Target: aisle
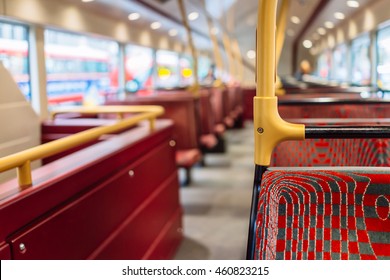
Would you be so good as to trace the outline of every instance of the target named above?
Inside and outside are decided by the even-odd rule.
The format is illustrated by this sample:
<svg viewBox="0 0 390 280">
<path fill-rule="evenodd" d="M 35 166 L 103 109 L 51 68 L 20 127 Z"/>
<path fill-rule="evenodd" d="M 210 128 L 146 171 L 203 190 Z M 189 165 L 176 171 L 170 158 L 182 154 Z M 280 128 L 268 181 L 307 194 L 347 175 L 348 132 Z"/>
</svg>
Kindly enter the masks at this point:
<svg viewBox="0 0 390 280">
<path fill-rule="evenodd" d="M 184 233 L 185 237 L 174 259 L 245 259 L 251 195 L 253 180 L 253 123 L 246 123 L 244 129 L 227 131 L 226 138 L 228 149 L 226 154 L 206 156 L 206 167 L 198 167 L 193 169 L 193 185 L 181 188 L 181 200 L 184 210 Z"/>
</svg>

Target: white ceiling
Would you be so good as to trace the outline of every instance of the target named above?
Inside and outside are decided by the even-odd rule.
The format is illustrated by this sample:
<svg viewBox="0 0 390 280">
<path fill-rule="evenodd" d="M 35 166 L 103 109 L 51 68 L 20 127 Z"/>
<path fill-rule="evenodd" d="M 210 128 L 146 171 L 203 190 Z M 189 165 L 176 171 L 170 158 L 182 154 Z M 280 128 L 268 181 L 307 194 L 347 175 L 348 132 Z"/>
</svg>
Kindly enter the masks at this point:
<svg viewBox="0 0 390 280">
<path fill-rule="evenodd" d="M 132 24 L 140 28 L 149 28 L 150 23 L 154 21 L 161 21 L 162 27 L 154 32 L 163 32 L 168 33 L 168 30 L 174 28 L 180 31 L 178 37 L 185 42 L 186 38 L 184 27 L 179 23 L 182 21 L 177 0 L 97 0 L 89 3 L 90 8 L 102 13 L 127 19 L 127 15 L 132 12 L 139 12 L 142 18 Z M 212 15 L 217 28 L 226 32 L 232 37 L 238 40 L 242 53 L 245 54 L 248 50 L 255 49 L 255 32 L 257 20 L 257 14 L 258 0 L 205 0 L 208 13 Z M 292 43 L 301 32 L 321 0 L 290 0 L 289 12 L 286 33 L 286 43 Z M 197 20 L 190 22 L 191 27 L 194 31 L 193 35 L 196 46 L 200 49 L 211 49 L 212 45 L 209 39 L 207 23 L 202 3 L 203 0 L 185 0 L 187 13 L 197 11 L 200 15 Z M 318 27 L 323 26 L 325 21 L 331 20 L 336 26 L 341 22 L 334 18 L 333 14 L 337 11 L 343 12 L 347 18 L 357 10 L 353 8 L 347 7 L 345 0 L 329 0 L 323 11 L 307 29 L 301 40 L 308 39 L 314 40 L 313 35 L 316 31 Z M 300 18 L 300 24 L 295 24 L 290 21 L 292 16 L 296 16 Z M 361 7 L 376 0 L 358 0 Z M 155 11 L 147 8 L 141 1 L 152 7 Z M 254 65 L 254 61 L 244 57 L 248 62 Z M 74 2 L 79 2 L 82 0 L 67 0 Z M 221 40 L 221 32 L 219 32 L 218 35 Z"/>
</svg>

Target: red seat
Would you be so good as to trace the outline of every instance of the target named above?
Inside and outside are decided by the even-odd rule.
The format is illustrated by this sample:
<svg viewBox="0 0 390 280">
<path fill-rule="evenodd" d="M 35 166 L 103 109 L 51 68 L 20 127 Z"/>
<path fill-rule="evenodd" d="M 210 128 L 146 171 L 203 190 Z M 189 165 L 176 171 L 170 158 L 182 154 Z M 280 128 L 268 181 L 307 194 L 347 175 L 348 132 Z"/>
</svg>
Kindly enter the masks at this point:
<svg viewBox="0 0 390 280">
<path fill-rule="evenodd" d="M 257 210 L 255 259 L 390 259 L 390 220 L 389 216 L 390 208 L 390 168 L 371 168 L 355 169 L 333 168 L 324 170 L 316 169 L 289 170 L 275 169 L 265 172 L 262 180 Z"/>
<path fill-rule="evenodd" d="M 185 165 L 184 167 L 181 162 L 177 162 L 177 166 L 185 168 L 188 176 L 184 183 L 187 184 L 191 182 L 191 174 L 190 176 L 191 167 L 201 160 L 200 144 L 199 141 L 201 131 L 200 126 L 200 122 L 197 115 L 196 110 L 198 99 L 190 94 L 181 92 L 177 93 L 172 92 L 169 94 L 163 94 L 144 97 L 136 96 L 130 96 L 123 100 L 111 100 L 107 102 L 107 105 L 159 105 L 165 108 L 164 115 L 160 118 L 167 118 L 174 121 L 174 133 L 173 138 L 175 141 L 177 151 L 181 153 L 180 158 L 186 158 Z M 199 156 L 194 157 L 194 150 L 198 150 Z M 184 157 L 183 154 L 189 154 Z"/>
</svg>

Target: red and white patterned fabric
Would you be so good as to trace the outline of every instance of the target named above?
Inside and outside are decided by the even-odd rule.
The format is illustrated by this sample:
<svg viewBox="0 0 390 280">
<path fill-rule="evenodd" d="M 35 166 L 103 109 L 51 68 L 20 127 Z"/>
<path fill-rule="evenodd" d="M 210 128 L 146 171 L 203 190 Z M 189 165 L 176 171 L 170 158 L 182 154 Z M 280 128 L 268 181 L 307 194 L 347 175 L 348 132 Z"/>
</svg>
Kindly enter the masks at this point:
<svg viewBox="0 0 390 280">
<path fill-rule="evenodd" d="M 257 210 L 255 259 L 390 259 L 390 169 L 357 171 L 343 170 L 336 171 L 324 170 L 273 170 L 265 172 L 262 181 Z"/>
</svg>

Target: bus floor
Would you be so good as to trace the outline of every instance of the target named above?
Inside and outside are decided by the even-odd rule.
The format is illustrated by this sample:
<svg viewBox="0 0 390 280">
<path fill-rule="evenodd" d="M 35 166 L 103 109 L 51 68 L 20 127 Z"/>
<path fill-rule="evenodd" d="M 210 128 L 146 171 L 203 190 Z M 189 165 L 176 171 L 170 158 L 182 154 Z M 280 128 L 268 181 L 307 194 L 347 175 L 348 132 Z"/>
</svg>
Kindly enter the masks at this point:
<svg viewBox="0 0 390 280">
<path fill-rule="evenodd" d="M 180 189 L 180 197 L 184 212 L 183 224 L 184 238 L 174 258 L 178 260 L 219 260 L 230 259 L 234 260 L 245 259 L 250 207 L 254 172 L 253 149 L 253 126 L 252 122 L 247 122 L 244 129 L 227 131 L 226 136 L 227 150 L 226 154 L 208 154 L 205 159 L 207 167 L 197 167 L 192 169 L 193 177 L 192 184 Z M 183 174 L 179 174 L 181 178 Z"/>
</svg>

